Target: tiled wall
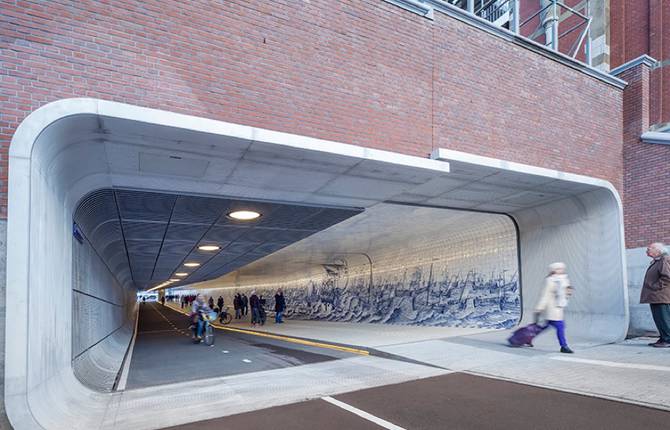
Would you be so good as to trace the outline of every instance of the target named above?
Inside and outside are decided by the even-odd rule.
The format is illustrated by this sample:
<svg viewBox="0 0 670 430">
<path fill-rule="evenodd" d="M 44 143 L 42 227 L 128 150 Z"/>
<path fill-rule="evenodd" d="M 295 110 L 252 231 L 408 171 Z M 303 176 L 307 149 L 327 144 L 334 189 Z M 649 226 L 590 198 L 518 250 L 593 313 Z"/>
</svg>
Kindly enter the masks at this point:
<svg viewBox="0 0 670 430">
<path fill-rule="evenodd" d="M 322 268 L 321 274 L 253 286 L 241 286 L 235 289 L 206 290 L 204 294 L 216 297 L 223 295 L 227 306 L 232 309 L 232 295 L 236 292 L 245 293 L 248 297 L 253 290 L 267 298 L 266 310 L 274 310 L 274 295 L 279 287 L 283 289 L 287 304 L 286 317 L 296 319 L 419 325 L 432 326 L 454 326 L 507 328 L 512 326 L 519 320 L 521 307 L 516 230 L 511 220 L 504 216 L 488 214 L 471 214 L 464 216 L 462 212 L 450 211 L 458 216 L 449 218 L 449 232 L 441 237 L 439 229 L 431 233 L 432 240 L 421 234 L 408 241 L 406 235 L 396 234 L 398 241 L 388 240 L 383 247 L 368 253 L 373 267 L 364 254 L 343 254 L 332 258 Z"/>
</svg>

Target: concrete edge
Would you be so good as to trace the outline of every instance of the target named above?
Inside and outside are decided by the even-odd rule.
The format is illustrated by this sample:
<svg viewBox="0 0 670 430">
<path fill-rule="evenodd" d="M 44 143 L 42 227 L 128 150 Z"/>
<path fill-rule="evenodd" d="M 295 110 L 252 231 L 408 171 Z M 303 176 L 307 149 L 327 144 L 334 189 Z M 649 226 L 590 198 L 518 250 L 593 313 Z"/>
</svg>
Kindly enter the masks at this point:
<svg viewBox="0 0 670 430">
<path fill-rule="evenodd" d="M 610 74 L 614 76 L 619 75 L 624 72 L 641 64 L 646 66 L 652 69 L 656 68 L 659 63 L 656 59 L 646 54 L 644 54 L 619 66 L 615 68 L 610 70 Z"/>
</svg>

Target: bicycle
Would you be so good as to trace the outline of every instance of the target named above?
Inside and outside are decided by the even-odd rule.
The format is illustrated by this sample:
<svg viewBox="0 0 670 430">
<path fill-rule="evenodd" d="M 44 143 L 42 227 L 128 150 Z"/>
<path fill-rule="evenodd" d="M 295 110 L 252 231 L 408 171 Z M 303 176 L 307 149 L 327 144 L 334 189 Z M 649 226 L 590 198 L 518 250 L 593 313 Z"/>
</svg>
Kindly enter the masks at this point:
<svg viewBox="0 0 670 430">
<path fill-rule="evenodd" d="M 224 325 L 228 324 L 232 322 L 232 316 L 228 311 L 229 307 L 227 307 L 219 313 L 219 322 Z"/>
<path fill-rule="evenodd" d="M 215 321 L 217 317 L 217 312 L 210 312 L 208 313 L 201 313 L 199 318 L 202 318 L 204 324 L 203 331 L 203 335 L 202 339 L 206 345 L 211 346 L 214 344 L 214 334 L 213 329 L 210 323 L 211 321 Z M 200 343 L 200 340 L 197 339 L 197 323 L 192 325 L 194 333 L 194 338 L 196 343 Z"/>
</svg>

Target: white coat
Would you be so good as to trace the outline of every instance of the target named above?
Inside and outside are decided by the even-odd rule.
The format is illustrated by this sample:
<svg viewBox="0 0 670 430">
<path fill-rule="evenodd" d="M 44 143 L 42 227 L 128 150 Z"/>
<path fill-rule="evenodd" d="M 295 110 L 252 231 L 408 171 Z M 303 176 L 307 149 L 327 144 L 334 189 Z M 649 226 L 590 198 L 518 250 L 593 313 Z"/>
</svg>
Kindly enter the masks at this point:
<svg viewBox="0 0 670 430">
<path fill-rule="evenodd" d="M 539 301 L 536 306 L 535 311 L 544 314 L 544 319 L 552 321 L 562 321 L 564 318 L 564 308 L 567 306 L 569 297 L 567 292 L 567 288 L 571 284 L 566 274 L 554 274 L 545 278 L 545 283 L 543 291 Z"/>
</svg>

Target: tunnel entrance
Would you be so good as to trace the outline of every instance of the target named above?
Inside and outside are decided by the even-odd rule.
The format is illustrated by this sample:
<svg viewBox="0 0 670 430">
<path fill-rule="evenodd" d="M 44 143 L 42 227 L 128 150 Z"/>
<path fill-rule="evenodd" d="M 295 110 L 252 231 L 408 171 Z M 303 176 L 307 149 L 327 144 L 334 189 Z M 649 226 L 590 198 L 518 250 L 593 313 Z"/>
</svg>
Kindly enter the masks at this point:
<svg viewBox="0 0 670 430">
<path fill-rule="evenodd" d="M 96 190 L 82 199 L 74 213 L 73 266 L 73 365 L 76 376 L 88 386 L 107 391 L 255 371 L 347 356 L 313 347 L 282 345 L 282 340 L 259 347 L 252 334 L 220 333 L 225 346 L 206 354 L 192 348 L 188 319 L 179 312 L 188 313 L 190 305 L 184 305 L 182 296 L 201 292 L 215 303 L 221 298 L 231 313 L 235 294 L 258 295 L 272 317 L 275 292 L 282 288 L 287 305 L 285 316 L 289 321 L 300 320 L 304 323 L 290 328 L 309 331 L 312 338 L 323 339 L 331 329 L 360 332 L 338 335 L 340 340 L 359 338 L 365 331 L 348 324 L 324 329 L 324 325 L 309 325 L 306 321 L 389 324 L 422 327 L 456 327 L 468 329 L 497 329 L 515 326 L 521 315 L 517 228 L 512 219 L 505 215 L 403 204 L 380 203 L 367 209 L 309 205 L 120 189 Z M 134 304 L 124 302 L 124 290 L 156 290 L 168 299 L 167 307 L 142 303 L 133 347 L 127 356 L 126 375 L 94 365 L 107 336 L 127 334 L 127 314 Z M 238 210 L 256 211 L 260 216 L 252 220 L 236 220 L 228 215 Z M 113 332 L 107 333 L 96 321 L 102 315 L 111 315 Z M 249 329 L 249 315 L 235 318 L 231 327 Z M 434 338 L 447 336 L 447 331 L 430 333 Z M 164 357 L 159 368 L 154 361 L 156 355 Z M 102 276 L 90 272 L 102 270 Z"/>
<path fill-rule="evenodd" d="M 515 268 L 476 269 L 471 276 L 465 262 L 459 278 L 479 287 L 459 290 L 461 283 L 444 282 L 438 298 L 433 279 L 455 275 L 413 249 L 411 234 L 400 249 L 408 254 L 398 255 L 365 245 L 334 247 L 324 256 L 322 242 L 304 251 L 309 258 L 291 261 L 302 264 L 284 267 L 273 257 L 291 248 L 245 263 L 269 271 L 249 273 L 246 266 L 230 268 L 238 279 L 224 278 L 233 289 L 248 285 L 273 291 L 278 281 L 297 293 L 290 299 L 301 304 L 294 317 L 338 318 L 353 321 L 414 323 L 415 318 L 433 321 L 435 307 L 451 307 L 452 294 L 465 292 L 465 311 L 496 300 L 473 292 L 481 286 L 522 283 L 519 308 L 523 319 L 537 300 L 549 261 L 565 261 L 578 291 L 568 309 L 571 330 L 583 343 L 607 343 L 623 339 L 628 327 L 628 314 L 621 201 L 613 185 L 603 180 L 440 148 L 434 150 L 430 159 L 101 100 L 69 99 L 51 103 L 30 114 L 17 129 L 9 148 L 7 247 L 7 296 L 13 300 L 6 312 L 6 325 L 12 328 L 13 340 L 6 345 L 5 406 L 13 425 L 23 428 L 93 427 L 113 416 L 132 428 L 133 413 L 121 410 L 124 404 L 150 402 L 156 417 L 171 414 L 170 404 L 161 401 L 168 393 L 184 395 L 184 385 L 136 392 L 123 398 L 97 390 L 115 380 L 132 340 L 137 289 L 132 284 L 132 262 L 123 263 L 117 251 L 84 252 L 71 223 L 81 199 L 98 190 L 130 190 L 171 195 L 215 197 L 302 206 L 365 209 L 335 227 L 384 209 L 453 210 L 494 213 L 490 222 L 471 223 L 479 215 L 470 213 L 452 225 L 471 230 L 471 241 L 482 225 L 498 225 L 500 235 L 518 226 L 516 253 L 505 245 L 496 255 L 514 255 Z M 515 321 L 514 313 L 504 314 L 516 300 L 505 296 L 497 325 Z M 151 269 L 142 267 L 142 282 L 153 283 L 153 274 L 170 272 L 156 261 Z M 357 374 L 357 378 L 383 378 L 391 360 L 377 364 L 378 373 Z M 286 381 L 303 388 L 309 384 L 310 372 L 303 372 L 304 380 L 282 373 Z M 83 384 L 75 375 L 76 368 L 88 378 L 105 382 L 98 387 Z M 356 232 L 325 243 L 345 243 L 364 237 Z M 152 245 L 138 243 L 124 249 L 143 255 Z M 331 231 L 330 227 L 295 243 L 296 247 Z M 311 284 L 283 273 L 303 273 L 303 279 L 317 279 Z M 189 384 L 189 395 L 195 395 L 206 386 Z M 200 288 L 221 288 L 205 278 Z M 407 274 L 398 268 L 415 257 Z M 372 280 L 366 288 L 366 268 L 372 267 Z M 95 324 L 76 324 L 77 318 L 90 318 Z M 348 369 L 356 373 L 360 363 L 352 360 Z M 151 225 L 142 225 L 141 233 L 150 232 Z M 471 248 L 488 249 L 488 242 Z M 375 282 L 394 287 L 376 288 Z M 90 411 L 85 418 L 75 411 Z M 408 375 L 405 367 L 397 374 Z"/>
</svg>

